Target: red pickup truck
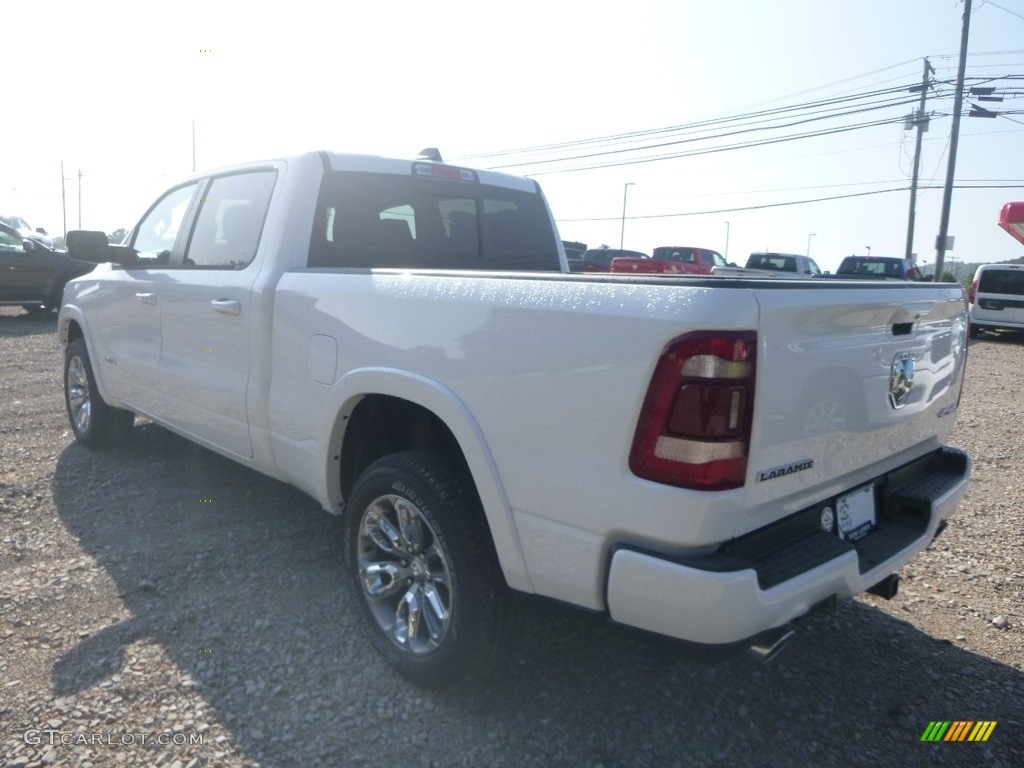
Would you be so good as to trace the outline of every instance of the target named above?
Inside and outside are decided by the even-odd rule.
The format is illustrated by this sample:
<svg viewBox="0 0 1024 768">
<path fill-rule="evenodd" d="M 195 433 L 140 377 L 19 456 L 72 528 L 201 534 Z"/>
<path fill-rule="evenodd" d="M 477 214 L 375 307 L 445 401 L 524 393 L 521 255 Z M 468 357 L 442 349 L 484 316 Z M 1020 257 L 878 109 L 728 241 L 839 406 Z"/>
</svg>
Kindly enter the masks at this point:
<svg viewBox="0 0 1024 768">
<path fill-rule="evenodd" d="M 652 258 L 646 259 L 620 257 L 612 259 L 610 271 L 614 273 L 657 274 L 684 274 L 711 275 L 713 266 L 728 267 L 724 258 L 718 252 L 703 248 L 675 246 L 661 246 L 654 249 Z"/>
</svg>

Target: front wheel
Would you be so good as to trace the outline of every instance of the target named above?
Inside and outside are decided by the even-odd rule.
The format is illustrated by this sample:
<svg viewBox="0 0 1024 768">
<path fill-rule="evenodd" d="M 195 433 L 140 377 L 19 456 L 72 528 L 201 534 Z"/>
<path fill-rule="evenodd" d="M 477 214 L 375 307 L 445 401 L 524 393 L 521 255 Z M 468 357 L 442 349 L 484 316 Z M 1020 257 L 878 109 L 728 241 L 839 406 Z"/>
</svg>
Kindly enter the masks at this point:
<svg viewBox="0 0 1024 768">
<path fill-rule="evenodd" d="M 360 476 L 352 493 L 346 525 L 346 557 L 353 591 L 365 614 L 375 648 L 397 671 L 412 682 L 429 687 L 449 686 L 487 673 L 497 659 L 504 633 L 509 601 L 477 499 L 451 464 L 429 450 L 411 450 L 387 456 L 371 464 Z"/>
<path fill-rule="evenodd" d="M 125 440 L 134 423 L 134 416 L 132 412 L 112 407 L 105 402 L 99 394 L 85 342 L 81 337 L 69 343 L 65 356 L 64 377 L 65 402 L 71 426 L 77 440 L 90 447 L 114 447 Z"/>
</svg>

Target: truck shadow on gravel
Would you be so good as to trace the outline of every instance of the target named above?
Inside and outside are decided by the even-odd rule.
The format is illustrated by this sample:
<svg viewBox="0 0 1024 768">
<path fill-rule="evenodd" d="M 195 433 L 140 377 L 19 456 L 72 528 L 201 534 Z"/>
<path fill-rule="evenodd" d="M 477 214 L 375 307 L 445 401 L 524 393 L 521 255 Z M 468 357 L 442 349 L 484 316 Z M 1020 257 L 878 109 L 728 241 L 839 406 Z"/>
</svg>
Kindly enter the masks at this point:
<svg viewBox="0 0 1024 768">
<path fill-rule="evenodd" d="M 1011 766 L 1024 749 L 1024 677 L 1020 672 L 922 633 L 860 602 L 848 602 L 802 622 L 792 643 L 768 666 L 736 659 L 714 663 L 695 662 L 671 642 L 610 626 L 600 618 L 541 601 L 523 600 L 515 644 L 495 678 L 476 688 L 442 692 L 418 690 L 395 676 L 365 641 L 360 616 L 342 582 L 340 520 L 325 514 L 311 498 L 150 425 L 136 427 L 129 451 L 96 454 L 72 443 L 59 457 L 53 482 L 54 503 L 66 527 L 110 576 L 130 617 L 122 621 L 97 618 L 98 629 L 64 654 L 53 669 L 53 693 L 64 697 L 97 685 L 123 669 L 133 643 L 144 639 L 162 646 L 179 672 L 196 681 L 190 689 L 207 701 L 207 719 L 222 724 L 246 759 L 267 765 L 402 766 L 628 766 L 977 765 Z M 920 737 L 931 720 L 999 720 L 991 739 L 983 744 L 920 744 Z"/>
<path fill-rule="evenodd" d="M 52 312 L 27 312 L 15 307 L 6 307 L 0 306 L 0 336 L 19 337 L 42 335 L 55 333 L 57 328 L 57 314 Z"/>
</svg>

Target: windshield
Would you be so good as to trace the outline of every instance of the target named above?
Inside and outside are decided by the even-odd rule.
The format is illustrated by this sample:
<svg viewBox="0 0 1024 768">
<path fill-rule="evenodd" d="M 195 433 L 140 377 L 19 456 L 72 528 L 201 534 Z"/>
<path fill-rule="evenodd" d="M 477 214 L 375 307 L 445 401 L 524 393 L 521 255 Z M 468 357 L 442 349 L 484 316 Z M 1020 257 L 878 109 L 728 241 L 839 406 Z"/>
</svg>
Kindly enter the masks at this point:
<svg viewBox="0 0 1024 768">
<path fill-rule="evenodd" d="M 16 216 L 5 216 L 0 218 L 0 221 L 10 226 L 20 230 L 32 230 L 25 220 Z"/>
</svg>

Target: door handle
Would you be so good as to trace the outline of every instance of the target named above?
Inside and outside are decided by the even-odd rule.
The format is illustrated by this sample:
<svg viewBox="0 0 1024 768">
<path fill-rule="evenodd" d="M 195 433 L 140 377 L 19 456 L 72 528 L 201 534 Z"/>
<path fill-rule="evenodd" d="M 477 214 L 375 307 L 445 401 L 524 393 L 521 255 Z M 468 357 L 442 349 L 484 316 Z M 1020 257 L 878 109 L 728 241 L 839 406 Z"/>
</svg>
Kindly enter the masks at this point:
<svg viewBox="0 0 1024 768">
<path fill-rule="evenodd" d="M 241 311 L 241 302 L 237 300 L 219 299 L 210 302 L 212 308 L 216 311 L 230 315 L 239 315 Z"/>
<path fill-rule="evenodd" d="M 157 303 L 157 296 L 153 293 L 135 293 L 135 299 L 145 304 L 154 305 Z"/>
</svg>

